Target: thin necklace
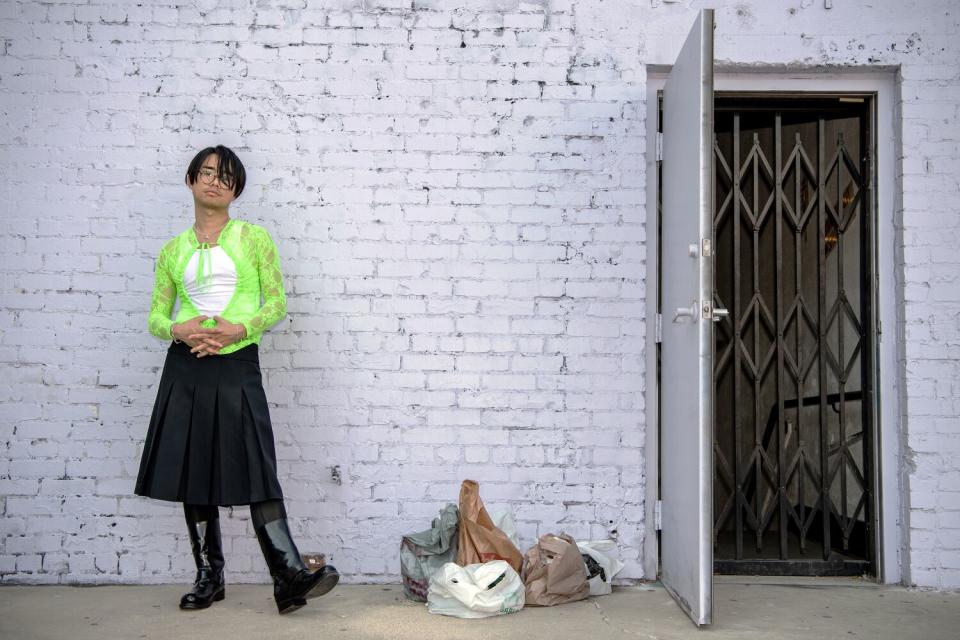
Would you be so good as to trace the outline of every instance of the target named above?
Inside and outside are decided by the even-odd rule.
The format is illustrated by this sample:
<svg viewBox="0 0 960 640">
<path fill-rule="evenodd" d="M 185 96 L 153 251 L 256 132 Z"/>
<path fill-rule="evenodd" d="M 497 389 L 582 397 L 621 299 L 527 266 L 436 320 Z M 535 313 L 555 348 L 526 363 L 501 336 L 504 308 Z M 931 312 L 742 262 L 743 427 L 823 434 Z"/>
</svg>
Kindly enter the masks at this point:
<svg viewBox="0 0 960 640">
<path fill-rule="evenodd" d="M 196 222 L 194 224 L 194 228 L 198 234 L 203 236 L 203 243 L 209 244 L 210 235 L 214 235 L 217 234 L 225 228 L 226 224 L 228 224 L 231 218 L 228 218 L 226 222 L 218 229 L 212 233 L 208 233 L 203 231 L 199 229 Z"/>
</svg>

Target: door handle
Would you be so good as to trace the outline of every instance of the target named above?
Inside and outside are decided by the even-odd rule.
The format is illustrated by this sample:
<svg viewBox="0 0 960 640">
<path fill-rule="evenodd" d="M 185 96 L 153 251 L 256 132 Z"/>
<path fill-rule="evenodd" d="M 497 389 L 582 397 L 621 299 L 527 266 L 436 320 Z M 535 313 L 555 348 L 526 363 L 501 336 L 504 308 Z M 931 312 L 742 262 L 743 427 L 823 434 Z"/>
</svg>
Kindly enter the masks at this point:
<svg viewBox="0 0 960 640">
<path fill-rule="evenodd" d="M 720 308 L 713 308 L 713 322 L 720 322 L 724 318 L 728 317 L 729 313 L 728 309 Z"/>
<path fill-rule="evenodd" d="M 678 323 L 682 317 L 689 317 L 694 322 L 696 322 L 698 315 L 698 305 L 695 299 L 689 308 L 677 307 L 673 322 Z"/>
</svg>

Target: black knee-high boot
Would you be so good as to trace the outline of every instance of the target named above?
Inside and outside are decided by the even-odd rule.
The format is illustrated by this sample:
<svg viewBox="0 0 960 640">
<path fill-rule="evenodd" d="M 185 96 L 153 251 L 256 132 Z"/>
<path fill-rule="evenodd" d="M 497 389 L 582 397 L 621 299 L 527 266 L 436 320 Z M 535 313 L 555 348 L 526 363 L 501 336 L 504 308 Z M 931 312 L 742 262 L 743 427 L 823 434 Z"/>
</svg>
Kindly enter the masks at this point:
<svg viewBox="0 0 960 640">
<path fill-rule="evenodd" d="M 290 533 L 282 501 L 273 500 L 262 503 L 255 503 L 251 505 L 254 526 L 259 543 L 274 583 L 274 597 L 280 614 L 289 613 L 305 605 L 307 599 L 322 595 L 330 591 L 338 583 L 339 575 L 334 566 L 326 565 L 312 573 L 304 563 Z"/>
<path fill-rule="evenodd" d="M 191 547 L 197 568 L 197 572 L 193 589 L 182 597 L 180 603 L 180 609 L 201 609 L 209 607 L 215 601 L 223 600 L 225 596 L 223 573 L 224 563 L 220 534 L 218 508 L 214 506 L 185 505 L 184 512 L 190 538 Z"/>
</svg>

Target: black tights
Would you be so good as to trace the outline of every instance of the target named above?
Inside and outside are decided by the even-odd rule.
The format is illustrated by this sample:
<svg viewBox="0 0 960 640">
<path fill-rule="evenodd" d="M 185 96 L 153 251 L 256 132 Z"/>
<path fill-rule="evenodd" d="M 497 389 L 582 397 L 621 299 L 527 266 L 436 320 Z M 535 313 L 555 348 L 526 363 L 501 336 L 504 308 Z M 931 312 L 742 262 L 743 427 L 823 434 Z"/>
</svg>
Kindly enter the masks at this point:
<svg viewBox="0 0 960 640">
<path fill-rule="evenodd" d="M 288 517 L 282 499 L 273 499 L 265 501 L 250 503 L 250 511 L 254 529 L 258 529 L 268 522 Z M 219 518 L 219 508 L 215 505 L 194 505 L 184 503 L 184 510 L 187 521 L 199 522 L 208 521 Z"/>
<path fill-rule="evenodd" d="M 282 498 L 264 501 L 250 504 L 250 512 L 255 530 L 272 521 L 286 518 L 287 516 Z"/>
</svg>

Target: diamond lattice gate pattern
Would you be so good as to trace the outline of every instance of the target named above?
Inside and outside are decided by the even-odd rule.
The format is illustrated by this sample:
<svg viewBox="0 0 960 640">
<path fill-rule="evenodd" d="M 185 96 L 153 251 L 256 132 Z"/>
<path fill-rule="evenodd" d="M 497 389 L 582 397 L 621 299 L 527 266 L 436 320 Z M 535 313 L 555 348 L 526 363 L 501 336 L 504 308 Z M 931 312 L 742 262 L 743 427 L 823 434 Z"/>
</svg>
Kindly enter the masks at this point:
<svg viewBox="0 0 960 640">
<path fill-rule="evenodd" d="M 872 572 L 874 500 L 871 438 L 874 335 L 871 306 L 872 250 L 868 97 L 764 100 L 717 99 L 715 133 L 715 181 L 716 307 L 730 310 L 715 328 L 714 544 L 716 572 L 791 575 L 855 575 Z"/>
</svg>

